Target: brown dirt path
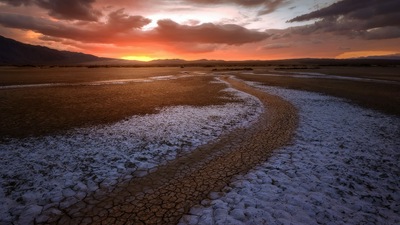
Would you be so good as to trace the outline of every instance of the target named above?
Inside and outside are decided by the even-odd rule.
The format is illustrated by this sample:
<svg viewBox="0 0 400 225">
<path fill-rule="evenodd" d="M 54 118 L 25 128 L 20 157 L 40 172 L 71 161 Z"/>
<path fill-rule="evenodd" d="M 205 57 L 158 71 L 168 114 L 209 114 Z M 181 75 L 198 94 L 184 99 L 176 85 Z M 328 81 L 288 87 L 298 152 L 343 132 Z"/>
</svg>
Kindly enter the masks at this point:
<svg viewBox="0 0 400 225">
<path fill-rule="evenodd" d="M 156 170 L 141 178 L 135 178 L 128 182 L 117 186 L 111 193 L 100 195 L 88 196 L 84 200 L 66 208 L 58 207 L 55 211 L 59 210 L 63 213 L 57 216 L 53 215 L 50 221 L 38 224 L 176 224 L 184 213 L 207 196 L 212 191 L 218 191 L 228 184 L 232 176 L 246 172 L 263 162 L 269 157 L 273 150 L 286 144 L 291 140 L 298 121 L 296 109 L 288 102 L 280 98 L 255 89 L 236 79 L 224 77 L 222 79 L 230 83 L 232 87 L 255 96 L 260 99 L 266 109 L 264 113 L 252 127 L 245 129 L 238 129 L 223 137 L 219 141 L 203 146 L 189 154 L 160 167 Z"/>
</svg>

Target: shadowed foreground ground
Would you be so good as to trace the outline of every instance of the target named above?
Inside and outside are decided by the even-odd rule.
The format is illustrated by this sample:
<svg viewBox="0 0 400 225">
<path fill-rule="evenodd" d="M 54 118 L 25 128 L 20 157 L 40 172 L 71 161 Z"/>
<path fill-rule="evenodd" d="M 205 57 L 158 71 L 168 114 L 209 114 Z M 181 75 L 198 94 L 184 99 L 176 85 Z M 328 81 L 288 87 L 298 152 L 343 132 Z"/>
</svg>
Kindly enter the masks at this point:
<svg viewBox="0 0 400 225">
<path fill-rule="evenodd" d="M 224 78 L 235 88 L 255 96 L 260 99 L 266 109 L 257 122 L 251 127 L 247 129 L 239 129 L 222 138 L 217 142 L 204 146 L 189 154 L 163 166 L 141 178 L 136 178 L 126 183 L 117 186 L 111 193 L 89 196 L 77 204 L 64 208 L 60 206 L 46 210 L 36 223 L 41 224 L 176 224 L 184 213 L 207 196 L 209 192 L 221 190 L 230 180 L 233 175 L 246 172 L 258 164 L 265 161 L 274 149 L 283 146 L 291 140 L 298 121 L 296 110 L 292 105 L 279 97 L 270 95 L 252 88 L 237 80 Z"/>
</svg>

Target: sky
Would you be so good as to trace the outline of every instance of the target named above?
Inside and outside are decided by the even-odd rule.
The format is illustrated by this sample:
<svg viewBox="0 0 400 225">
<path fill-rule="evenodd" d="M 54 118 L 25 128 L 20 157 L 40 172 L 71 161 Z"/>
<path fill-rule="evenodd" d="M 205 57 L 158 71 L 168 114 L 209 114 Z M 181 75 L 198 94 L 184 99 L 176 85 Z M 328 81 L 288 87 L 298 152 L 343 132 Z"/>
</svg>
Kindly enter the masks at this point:
<svg viewBox="0 0 400 225">
<path fill-rule="evenodd" d="M 263 60 L 297 58 L 347 58 L 368 56 L 400 54 L 400 0 L 394 0 L 180 0 L 7 0 L 0 0 L 0 35 L 30 44 L 46 46 L 54 49 L 80 52 L 105 57 L 139 60 L 168 59 L 176 58 L 189 60 L 204 59 L 245 60 Z"/>
</svg>

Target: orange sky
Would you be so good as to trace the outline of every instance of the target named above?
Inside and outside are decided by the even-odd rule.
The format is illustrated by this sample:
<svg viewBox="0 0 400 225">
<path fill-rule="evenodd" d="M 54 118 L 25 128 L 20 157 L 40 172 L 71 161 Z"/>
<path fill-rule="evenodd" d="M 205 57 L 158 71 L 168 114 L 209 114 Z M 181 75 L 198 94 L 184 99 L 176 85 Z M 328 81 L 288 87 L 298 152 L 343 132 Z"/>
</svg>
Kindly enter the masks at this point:
<svg viewBox="0 0 400 225">
<path fill-rule="evenodd" d="M 400 54 L 400 15 L 397 10 L 400 6 L 399 0 L 372 1 L 344 0 L 322 0 L 318 1 L 304 0 L 153 0 L 142 1 L 134 0 L 117 0 L 113 1 L 99 0 L 0 0 L 0 35 L 27 43 L 46 46 L 57 49 L 82 52 L 104 57 L 144 60 L 178 58 L 189 60 L 202 59 L 217 59 L 232 60 L 300 58 L 310 57 L 325 58 L 341 58 L 373 55 Z"/>
</svg>

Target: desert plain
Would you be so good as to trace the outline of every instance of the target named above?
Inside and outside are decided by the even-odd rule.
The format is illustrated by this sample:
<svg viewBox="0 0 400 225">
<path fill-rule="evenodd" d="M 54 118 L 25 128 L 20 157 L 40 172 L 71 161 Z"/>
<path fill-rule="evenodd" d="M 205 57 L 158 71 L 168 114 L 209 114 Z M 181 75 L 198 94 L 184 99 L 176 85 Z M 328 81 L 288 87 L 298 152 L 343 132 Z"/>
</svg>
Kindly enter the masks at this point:
<svg viewBox="0 0 400 225">
<path fill-rule="evenodd" d="M 272 66 L 238 67 L 80 67 L 0 67 L 0 143 L 1 153 L 0 224 L 289 224 L 395 224 L 400 222 L 400 167 L 397 163 L 400 159 L 400 67 L 362 66 L 324 66 L 316 68 L 297 68 Z"/>
</svg>

